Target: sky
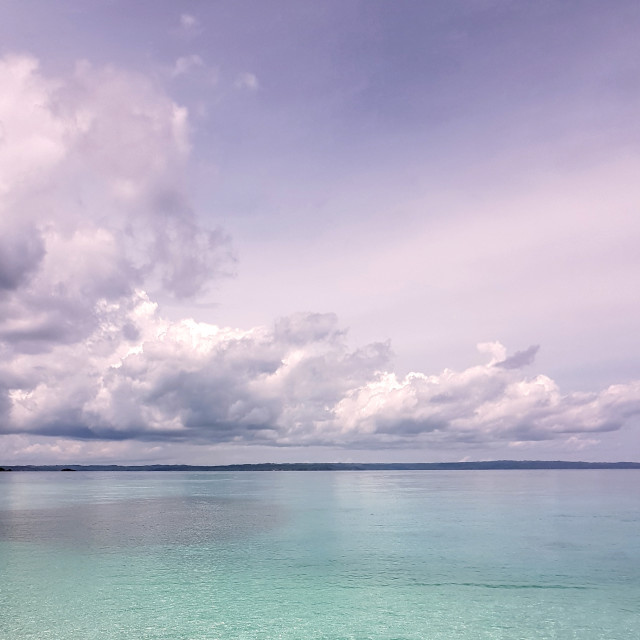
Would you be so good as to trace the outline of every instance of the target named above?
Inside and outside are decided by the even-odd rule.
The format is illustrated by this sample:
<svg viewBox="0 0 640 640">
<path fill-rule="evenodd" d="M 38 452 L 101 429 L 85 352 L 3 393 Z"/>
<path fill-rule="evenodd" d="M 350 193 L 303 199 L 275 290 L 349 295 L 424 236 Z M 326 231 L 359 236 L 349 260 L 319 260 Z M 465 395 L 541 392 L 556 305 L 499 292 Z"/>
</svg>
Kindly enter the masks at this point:
<svg viewBox="0 0 640 640">
<path fill-rule="evenodd" d="M 0 19 L 0 462 L 4 464 L 108 463 L 409 462 L 510 459 L 640 461 L 640 6 L 635 0 L 398 0 L 136 0 L 1 0 Z"/>
</svg>

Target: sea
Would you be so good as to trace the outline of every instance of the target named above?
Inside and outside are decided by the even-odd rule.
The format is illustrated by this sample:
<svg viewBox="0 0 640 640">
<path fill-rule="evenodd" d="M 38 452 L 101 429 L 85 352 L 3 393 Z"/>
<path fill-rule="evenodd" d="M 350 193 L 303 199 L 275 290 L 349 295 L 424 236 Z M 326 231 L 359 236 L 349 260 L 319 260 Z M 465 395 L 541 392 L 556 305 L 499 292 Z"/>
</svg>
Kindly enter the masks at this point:
<svg viewBox="0 0 640 640">
<path fill-rule="evenodd" d="M 15 472 L 0 474 L 0 638 L 8 640 L 270 640 L 274 639 L 373 640 L 637 640 L 640 636 L 640 470 L 457 470 L 453 471 Z"/>
</svg>

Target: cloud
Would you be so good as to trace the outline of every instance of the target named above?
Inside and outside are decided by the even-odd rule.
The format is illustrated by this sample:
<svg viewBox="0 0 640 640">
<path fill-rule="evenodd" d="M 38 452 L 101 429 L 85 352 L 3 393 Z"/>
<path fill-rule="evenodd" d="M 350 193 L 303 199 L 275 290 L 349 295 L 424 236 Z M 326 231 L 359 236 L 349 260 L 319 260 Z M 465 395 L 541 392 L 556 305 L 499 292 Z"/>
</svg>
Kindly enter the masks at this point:
<svg viewBox="0 0 640 640">
<path fill-rule="evenodd" d="M 180 15 L 180 23 L 183 28 L 193 28 L 199 24 L 197 20 L 194 16 L 185 13 Z"/>
<path fill-rule="evenodd" d="M 42 439 L 71 451 L 126 452 L 128 443 L 140 443 L 149 452 L 164 444 L 287 447 L 341 447 L 345 449 L 418 449 L 489 444 L 519 446 L 523 443 L 570 440 L 577 447 L 594 439 L 594 434 L 624 428 L 640 415 L 640 382 L 616 385 L 595 393 L 561 393 L 554 381 L 543 374 L 525 375 L 521 368 L 534 362 L 537 345 L 508 357 L 500 342 L 478 345 L 489 361 L 479 366 L 431 374 L 416 372 L 401 377 L 393 373 L 390 344 L 376 343 L 349 349 L 345 331 L 332 313 L 300 313 L 277 319 L 273 325 L 244 329 L 166 318 L 154 300 L 159 293 L 182 298 L 199 294 L 228 269 L 229 251 L 223 232 L 204 226 L 192 208 L 186 184 L 190 153 L 188 113 L 147 78 L 114 68 L 97 68 L 82 62 L 71 78 L 48 78 L 30 56 L 11 56 L 0 60 L 2 142 L 0 146 L 0 427 L 1 442 L 42 453 Z"/>
<path fill-rule="evenodd" d="M 15 228 L 12 233 L 0 237 L 0 290 L 13 290 L 27 281 L 29 277 L 37 268 L 45 254 L 43 239 L 37 230 L 32 228 Z"/>
<path fill-rule="evenodd" d="M 516 352 L 515 354 L 495 364 L 494 366 L 506 369 L 518 369 L 533 363 L 536 355 L 539 349 L 539 345 L 533 345 L 525 350 Z"/>
<path fill-rule="evenodd" d="M 241 89 L 252 91 L 257 91 L 259 87 L 259 83 L 257 78 L 253 73 L 245 72 L 238 75 L 236 79 L 235 84 L 236 88 Z"/>
<path fill-rule="evenodd" d="M 553 440 L 571 435 L 617 430 L 640 413 L 640 382 L 616 385 L 598 393 L 579 393 L 561 394 L 556 384 L 547 376 L 524 377 L 515 370 L 497 368 L 491 363 L 457 372 L 446 370 L 439 375 L 428 376 L 420 373 L 412 373 L 399 380 L 394 374 L 386 373 L 364 386 L 351 392 L 336 407 L 336 415 L 348 441 L 356 435 L 376 443 L 396 444 L 404 440 L 431 446 L 464 442 L 468 444 Z"/>
<path fill-rule="evenodd" d="M 1 140 L 0 149 L 0 335 L 3 353 L 38 353 L 90 338 L 105 317 L 122 312 L 136 287 L 165 292 L 181 299 L 204 291 L 231 265 L 227 239 L 221 230 L 203 227 L 191 206 L 185 184 L 190 147 L 188 113 L 145 77 L 112 68 L 96 68 L 81 62 L 71 78 L 51 79 L 40 72 L 38 62 L 33 57 L 13 55 L 0 60 L 0 78 L 4 98 L 0 103 Z"/>
<path fill-rule="evenodd" d="M 181 32 L 186 35 L 193 36 L 198 34 L 201 32 L 201 28 L 200 21 L 196 17 L 191 14 L 184 13 L 179 16 L 179 23 Z"/>
<path fill-rule="evenodd" d="M 181 57 L 177 59 L 171 72 L 171 76 L 175 78 L 176 77 L 188 74 L 193 70 L 204 66 L 204 63 L 201 57 L 195 54 Z"/>
<path fill-rule="evenodd" d="M 333 314 L 299 314 L 278 320 L 272 328 L 233 329 L 187 320 L 168 322 L 145 294 L 140 291 L 118 309 L 103 310 L 102 323 L 82 344 L 59 344 L 51 353 L 34 356 L 23 354 L 4 367 L 4 386 L 11 404 L 3 426 L 4 433 L 27 434 L 85 440 L 267 445 L 272 446 L 337 446 L 347 448 L 435 448 L 462 444 L 470 445 L 592 438 L 594 433 L 618 430 L 640 413 L 640 383 L 613 386 L 598 393 L 561 394 L 553 380 L 543 375 L 524 377 L 519 370 L 496 367 L 492 361 L 460 371 L 446 370 L 436 375 L 411 373 L 401 379 L 389 370 L 391 355 L 388 343 L 374 343 L 353 351 L 347 348 L 344 334 Z"/>
</svg>

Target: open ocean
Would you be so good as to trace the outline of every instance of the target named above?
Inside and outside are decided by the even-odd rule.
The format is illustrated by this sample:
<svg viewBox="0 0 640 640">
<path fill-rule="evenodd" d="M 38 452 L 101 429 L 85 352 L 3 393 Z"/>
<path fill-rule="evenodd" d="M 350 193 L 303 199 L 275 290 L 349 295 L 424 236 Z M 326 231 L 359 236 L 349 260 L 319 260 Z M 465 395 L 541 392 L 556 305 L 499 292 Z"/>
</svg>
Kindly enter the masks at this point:
<svg viewBox="0 0 640 640">
<path fill-rule="evenodd" d="M 603 640 L 637 640 L 640 636 L 640 470 L 594 470 L 508 471 L 238 472 L 13 472 L 0 474 L 0 637 L 4 640 L 282 639 Z"/>
</svg>

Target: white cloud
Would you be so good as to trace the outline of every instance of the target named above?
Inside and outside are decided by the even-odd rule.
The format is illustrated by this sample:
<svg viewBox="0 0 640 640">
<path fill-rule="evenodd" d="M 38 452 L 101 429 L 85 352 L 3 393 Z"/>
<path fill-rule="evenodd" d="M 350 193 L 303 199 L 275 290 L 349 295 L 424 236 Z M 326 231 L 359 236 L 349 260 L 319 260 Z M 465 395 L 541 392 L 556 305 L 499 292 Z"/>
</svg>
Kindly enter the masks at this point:
<svg viewBox="0 0 640 640">
<path fill-rule="evenodd" d="M 559 439 L 571 434 L 583 434 L 616 430 L 640 413 L 640 382 L 612 386 L 599 393 L 579 393 L 561 394 L 553 380 L 543 375 L 525 377 L 518 371 L 505 371 L 489 363 L 459 372 L 447 370 L 435 377 L 413 372 L 401 380 L 388 373 L 352 392 L 336 406 L 336 414 L 348 440 L 356 434 L 391 443 L 406 439 L 430 445 L 463 442 L 471 444 L 500 442 L 511 443 Z"/>
<path fill-rule="evenodd" d="M 102 322 L 83 343 L 59 344 L 49 354 L 20 354 L 1 372 L 10 398 L 5 432 L 96 440 L 217 444 L 221 443 L 284 446 L 340 446 L 350 448 L 433 448 L 463 444 L 505 445 L 550 440 L 589 442 L 594 433 L 620 429 L 640 412 L 640 383 L 613 386 L 599 393 L 562 394 L 552 379 L 543 375 L 525 376 L 520 369 L 496 367 L 493 361 L 461 371 L 446 370 L 436 376 L 413 372 L 402 379 L 388 371 L 390 353 L 388 344 L 375 344 L 350 352 L 333 314 L 300 314 L 277 321 L 273 328 L 233 329 L 187 320 L 172 323 L 161 316 L 156 306 L 141 291 L 125 302 L 98 310 Z"/>
</svg>

